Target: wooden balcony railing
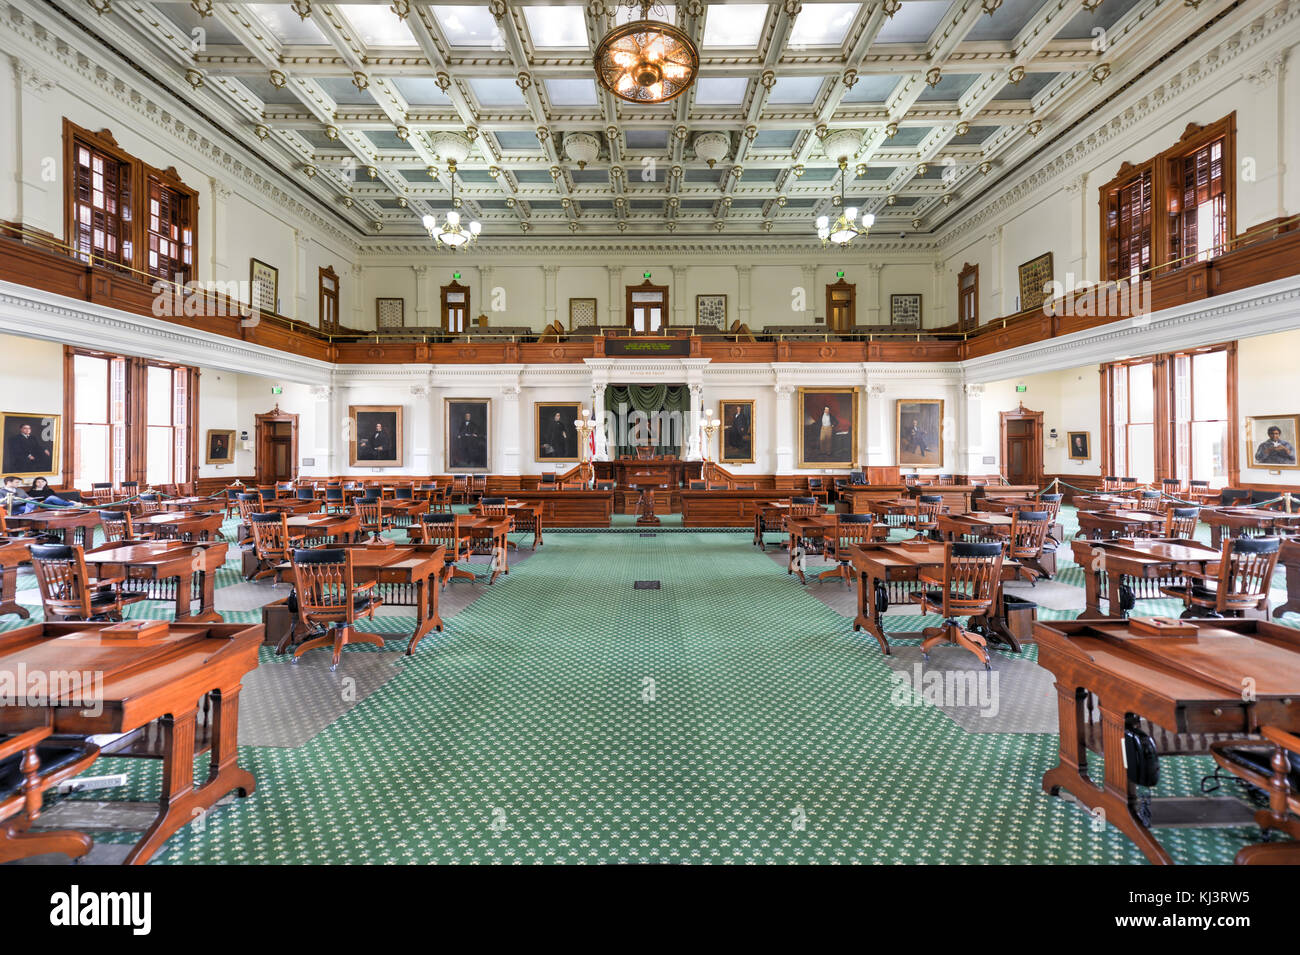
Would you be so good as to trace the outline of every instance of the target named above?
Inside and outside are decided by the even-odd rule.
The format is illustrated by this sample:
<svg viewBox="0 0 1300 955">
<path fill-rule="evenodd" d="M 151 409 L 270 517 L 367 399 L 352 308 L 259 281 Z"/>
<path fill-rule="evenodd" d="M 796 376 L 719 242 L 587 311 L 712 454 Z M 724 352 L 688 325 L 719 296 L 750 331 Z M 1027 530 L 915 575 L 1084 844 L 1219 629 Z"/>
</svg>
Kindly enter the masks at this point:
<svg viewBox="0 0 1300 955">
<path fill-rule="evenodd" d="M 1111 282 L 1074 292 L 1036 308 L 997 319 L 967 331 L 949 327 L 908 332 L 873 332 L 856 337 L 816 332 L 757 341 L 750 333 L 697 335 L 687 329 L 667 328 L 659 336 L 643 336 L 673 345 L 637 350 L 638 356 L 687 356 L 722 362 L 916 362 L 959 361 L 1066 335 L 1300 273 L 1300 215 L 1255 228 L 1236 237 L 1215 257 L 1162 265 L 1124 282 Z M 452 337 L 401 330 L 386 332 L 327 331 L 274 313 L 252 312 L 233 297 L 194 284 L 184 287 L 121 267 L 78 258 L 63 242 L 14 224 L 0 223 L 0 279 L 49 292 L 320 360 L 344 364 L 393 363 L 539 364 L 568 363 L 622 353 L 603 334 L 555 341 L 553 336 L 518 336 L 487 333 Z"/>
</svg>

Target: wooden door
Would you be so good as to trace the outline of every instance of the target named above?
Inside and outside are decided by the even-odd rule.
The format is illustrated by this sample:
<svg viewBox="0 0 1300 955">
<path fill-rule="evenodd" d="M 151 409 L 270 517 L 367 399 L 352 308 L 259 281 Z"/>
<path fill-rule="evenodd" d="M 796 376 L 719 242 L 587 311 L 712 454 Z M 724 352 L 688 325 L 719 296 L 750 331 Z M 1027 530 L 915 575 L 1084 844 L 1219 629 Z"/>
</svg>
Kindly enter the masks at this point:
<svg viewBox="0 0 1300 955">
<path fill-rule="evenodd" d="M 1010 484 L 1041 485 L 1043 478 L 1042 455 L 1042 412 L 1031 411 L 1020 405 L 1015 411 L 1001 412 L 1002 473 Z"/>
<path fill-rule="evenodd" d="M 833 333 L 844 333 L 850 331 L 856 323 L 855 308 L 855 285 L 841 279 L 835 283 L 826 285 L 826 317 L 828 330 Z"/>
<path fill-rule="evenodd" d="M 280 412 L 278 406 L 271 412 L 256 416 L 255 443 L 255 468 L 256 482 L 263 485 L 296 479 L 298 468 L 298 415 Z"/>
</svg>

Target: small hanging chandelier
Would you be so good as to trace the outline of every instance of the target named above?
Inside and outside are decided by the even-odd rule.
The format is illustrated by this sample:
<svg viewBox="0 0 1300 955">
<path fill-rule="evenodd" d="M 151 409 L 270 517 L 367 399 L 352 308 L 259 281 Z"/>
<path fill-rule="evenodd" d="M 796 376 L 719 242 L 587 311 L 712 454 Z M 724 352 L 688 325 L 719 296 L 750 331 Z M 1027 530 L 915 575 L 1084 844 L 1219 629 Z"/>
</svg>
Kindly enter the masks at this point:
<svg viewBox="0 0 1300 955">
<path fill-rule="evenodd" d="M 451 209 L 446 213 L 443 224 L 440 228 L 435 215 L 425 215 L 422 220 L 423 226 L 432 238 L 442 246 L 454 250 L 468 246 L 476 241 L 481 232 L 481 224 L 476 220 L 469 221 L 468 227 L 463 226 L 455 194 L 455 182 L 456 164 L 455 160 L 449 160 L 448 165 L 451 193 Z"/>
<path fill-rule="evenodd" d="M 640 18 L 613 29 L 602 38 L 596 50 L 594 65 L 597 77 L 602 86 L 620 98 L 633 103 L 656 104 L 672 100 L 691 86 L 699 71 L 699 53 L 688 34 L 673 25 L 649 18 L 652 10 L 659 16 L 666 16 L 666 8 L 654 0 L 619 0 L 619 5 L 640 12 Z"/>
<path fill-rule="evenodd" d="M 874 214 L 864 213 L 859 220 L 857 207 L 844 207 L 844 181 L 846 174 L 847 158 L 840 157 L 839 166 L 841 172 L 839 214 L 833 223 L 826 215 L 819 216 L 816 221 L 817 234 L 824 246 L 830 243 L 846 245 L 859 236 L 865 236 L 874 222 Z"/>
</svg>

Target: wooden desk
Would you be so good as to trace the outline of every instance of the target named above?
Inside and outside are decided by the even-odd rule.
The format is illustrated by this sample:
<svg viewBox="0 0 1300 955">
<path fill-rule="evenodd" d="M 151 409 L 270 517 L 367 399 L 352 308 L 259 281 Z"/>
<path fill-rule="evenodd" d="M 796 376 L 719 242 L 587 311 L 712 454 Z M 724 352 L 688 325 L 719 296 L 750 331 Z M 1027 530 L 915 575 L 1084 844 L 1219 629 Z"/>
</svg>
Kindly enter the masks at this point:
<svg viewBox="0 0 1300 955">
<path fill-rule="evenodd" d="M 22 538 L 12 538 L 0 537 L 0 615 L 15 614 L 24 619 L 29 617 L 31 612 L 16 602 L 16 581 L 19 564 L 30 560 L 29 540 Z"/>
<path fill-rule="evenodd" d="M 1039 489 L 1033 485 L 945 485 L 932 484 L 928 485 L 907 485 L 907 496 L 914 498 L 921 495 L 940 495 L 945 507 L 955 511 L 966 512 L 973 510 L 973 502 L 985 497 L 994 496 L 1027 495 L 1036 493 Z"/>
<path fill-rule="evenodd" d="M 548 527 L 609 527 L 614 511 L 615 492 L 579 489 L 567 490 L 539 490 L 510 491 L 510 498 L 524 503 L 541 505 L 541 518 Z"/>
<path fill-rule="evenodd" d="M 681 507 L 682 523 L 684 527 L 745 527 L 754 524 L 761 510 L 770 503 L 776 491 L 769 488 L 764 490 L 755 489 L 695 490 L 684 489 L 679 492 Z"/>
<path fill-rule="evenodd" d="M 839 490 L 836 505 L 837 511 L 859 514 L 871 513 L 871 503 L 881 500 L 896 499 L 906 494 L 905 484 L 879 484 L 877 485 L 847 485 Z"/>
<path fill-rule="evenodd" d="M 219 513 L 224 514 L 228 503 L 224 498 L 190 496 L 168 499 L 164 502 L 169 509 L 191 511 L 197 513 Z"/>
<path fill-rule="evenodd" d="M 542 539 L 543 527 L 543 518 L 542 514 L 544 507 L 541 503 L 531 503 L 514 500 L 507 500 L 506 507 L 511 519 L 516 525 L 514 529 L 518 530 L 518 523 L 522 521 L 531 525 L 534 534 L 533 545 L 534 550 L 539 544 L 545 543 Z M 482 515 L 482 504 L 470 508 L 470 513 L 476 515 Z M 517 547 L 513 542 L 508 542 L 508 546 Z"/>
<path fill-rule="evenodd" d="M 1153 864 L 1171 864 L 1173 860 L 1138 813 L 1137 792 L 1128 780 L 1123 752 L 1126 713 L 1132 713 L 1169 732 L 1185 734 L 1251 734 L 1266 724 L 1293 733 L 1300 732 L 1300 630 L 1253 619 L 1195 620 L 1197 637 L 1146 637 L 1132 633 L 1130 622 L 1089 620 L 1037 622 L 1034 628 L 1039 645 L 1038 664 L 1053 673 L 1058 696 L 1059 764 L 1044 775 L 1042 785 L 1053 796 L 1066 789 L 1089 809 L 1103 809 L 1106 819 L 1130 838 Z M 1104 783 L 1098 788 L 1086 775 L 1089 748 L 1104 756 Z M 1085 710 L 1089 692 L 1096 695 L 1101 720 L 1089 723 Z M 1243 700 L 1245 686 L 1254 686 L 1254 700 Z"/>
<path fill-rule="evenodd" d="M 424 636 L 432 630 L 442 631 L 444 625 L 439 613 L 440 579 L 445 567 L 445 548 L 440 545 L 409 544 L 390 547 L 371 547 L 364 544 L 345 545 L 352 556 L 354 584 L 376 583 L 375 592 L 388 606 L 414 606 L 417 610 L 417 621 L 404 652 L 410 656 Z M 291 562 L 284 562 L 276 566 L 276 580 L 292 583 L 294 578 Z M 377 634 L 387 640 L 389 634 Z"/>
<path fill-rule="evenodd" d="M 202 513 L 178 511 L 151 514 L 132 519 L 133 527 L 142 532 L 151 532 L 181 539 L 195 539 L 207 541 L 220 534 L 223 518 L 222 513 Z"/>
<path fill-rule="evenodd" d="M 1242 536 L 1247 530 L 1255 530 L 1267 535 L 1292 534 L 1300 530 L 1300 513 L 1290 513 L 1254 508 L 1202 508 L 1199 519 L 1211 527 L 1211 543 L 1216 547 L 1220 546 L 1225 532 L 1232 538 Z"/>
<path fill-rule="evenodd" d="M 1077 516 L 1080 533 L 1087 539 L 1122 538 L 1140 537 L 1149 531 L 1164 529 L 1165 515 L 1151 512 L 1115 510 L 1103 512 L 1097 511 L 1078 511 Z"/>
<path fill-rule="evenodd" d="M 328 538 L 334 538 L 335 542 L 346 543 L 354 541 L 361 533 L 361 524 L 359 516 L 355 513 L 339 514 L 312 513 L 297 515 L 287 518 L 290 535 L 294 537 L 302 535 L 305 542 L 322 541 Z"/>
<path fill-rule="evenodd" d="M 1105 616 L 1122 618 L 1128 615 L 1121 607 L 1121 589 L 1127 587 L 1134 591 L 1134 599 L 1160 598 L 1159 587 L 1162 583 L 1172 584 L 1185 582 L 1180 566 L 1192 565 L 1204 573 L 1208 565 L 1219 561 L 1221 552 L 1193 540 L 1144 538 L 1140 539 L 1098 540 L 1076 539 L 1071 542 L 1075 562 L 1083 569 L 1085 579 L 1086 607 L 1083 616 Z M 1104 614 L 1101 608 L 1101 595 L 1104 591 L 1107 595 L 1107 608 Z"/>
<path fill-rule="evenodd" d="M 865 629 L 877 639 L 883 653 L 890 654 L 890 646 L 883 627 L 883 614 L 877 607 L 877 593 L 884 593 L 892 603 L 910 603 L 910 591 L 920 589 L 919 576 L 922 569 L 942 568 L 944 561 L 944 544 L 931 543 L 924 547 L 908 547 L 900 543 L 872 542 L 851 546 L 850 553 L 857 586 L 858 612 L 854 622 L 854 631 Z M 1021 640 L 1007 623 L 1005 602 L 1000 587 L 997 608 L 991 617 L 972 616 L 967 628 L 982 633 L 990 644 L 1001 644 L 1019 653 Z M 1021 565 L 1015 561 L 1003 560 L 1001 580 L 1016 579 Z M 917 633 L 896 633 L 895 638 L 920 639 L 924 635 Z"/>
<path fill-rule="evenodd" d="M 648 482 L 642 477 L 638 475 L 636 478 L 638 482 L 631 485 L 639 493 L 636 525 L 641 526 L 657 526 L 661 524 L 661 519 L 655 514 L 654 491 L 663 486 L 657 482 Z"/>
<path fill-rule="evenodd" d="M 990 512 L 958 514 L 941 514 L 938 518 L 938 531 L 943 540 L 959 540 L 966 536 L 977 537 L 985 539 L 1004 538 L 1009 535 L 1013 519 L 1008 515 Z"/>
<path fill-rule="evenodd" d="M 1283 540 L 1280 548 L 1279 563 L 1285 572 L 1287 600 L 1274 609 L 1272 615 L 1277 618 L 1288 612 L 1300 613 L 1300 540 L 1289 538 Z"/>
<path fill-rule="evenodd" d="M 105 547 L 85 554 L 86 565 L 99 577 L 121 576 L 126 578 L 125 589 L 132 589 L 132 584 L 145 581 L 150 600 L 175 599 L 174 619 L 179 622 L 205 622 L 222 623 L 223 619 L 215 610 L 215 577 L 226 560 L 228 545 L 224 542 L 198 543 L 170 540 Z M 200 604 L 198 612 L 192 612 L 192 601 L 197 597 Z"/>
<path fill-rule="evenodd" d="M 66 542 L 88 546 L 93 539 L 93 531 L 100 526 L 99 511 L 92 508 L 70 508 L 66 509 L 42 509 L 17 516 L 10 516 L 6 518 L 8 525 L 27 528 L 36 533 L 52 535 Z"/>
<path fill-rule="evenodd" d="M 830 514 L 821 514 L 788 518 L 786 523 L 789 534 L 787 574 L 797 573 L 801 584 L 806 584 L 804 571 L 797 566 L 797 551 L 799 542 L 811 539 L 821 539 L 820 551 L 825 552 L 825 535 L 828 530 L 834 530 L 838 523 L 838 516 Z"/>
<path fill-rule="evenodd" d="M 232 791 L 246 797 L 256 789 L 253 776 L 237 764 L 239 693 L 243 676 L 257 667 L 263 626 L 242 624 L 172 625 L 165 637 L 145 639 L 112 639 L 99 636 L 106 624 L 46 622 L 0 633 L 0 668 L 12 686 L 18 672 L 44 674 L 45 686 L 67 687 L 67 673 L 92 673 L 93 703 L 66 695 L 54 699 L 0 707 L 0 732 L 11 733 L 49 724 L 55 733 L 73 735 L 130 734 L 104 747 L 101 755 L 159 758 L 163 761 L 160 807 L 157 816 L 125 859 L 125 865 L 145 864 L 170 836 Z M 194 786 L 194 756 L 211 750 L 207 780 Z"/>
<path fill-rule="evenodd" d="M 1072 497 L 1072 502 L 1078 510 L 1098 511 L 1127 510 L 1132 508 L 1136 500 L 1134 496 L 1110 493 L 1088 494 L 1090 495 L 1077 494 Z"/>
<path fill-rule="evenodd" d="M 870 506 L 871 512 L 890 527 L 899 527 L 906 528 L 913 524 L 917 505 L 914 499 L 900 499 L 875 500 Z M 946 503 L 941 505 L 940 514 L 949 513 L 949 507 Z"/>
<path fill-rule="evenodd" d="M 477 541 L 488 541 L 490 549 L 498 559 L 498 563 L 489 580 L 490 585 L 503 573 L 508 573 L 508 534 L 510 523 L 510 518 L 497 519 L 460 515 L 456 521 L 457 532 L 470 540 L 469 551 L 465 556 L 470 556 L 475 549 Z M 476 579 L 476 575 L 471 571 L 460 568 L 456 563 L 461 554 L 453 554 L 444 571 L 444 581 L 449 582 L 452 578 Z"/>
<path fill-rule="evenodd" d="M 690 479 L 700 479 L 702 461 L 685 461 L 677 458 L 665 457 L 661 458 L 637 459 L 592 462 L 596 480 L 614 480 L 620 488 L 627 488 L 639 482 L 674 488 L 684 487 Z"/>
</svg>

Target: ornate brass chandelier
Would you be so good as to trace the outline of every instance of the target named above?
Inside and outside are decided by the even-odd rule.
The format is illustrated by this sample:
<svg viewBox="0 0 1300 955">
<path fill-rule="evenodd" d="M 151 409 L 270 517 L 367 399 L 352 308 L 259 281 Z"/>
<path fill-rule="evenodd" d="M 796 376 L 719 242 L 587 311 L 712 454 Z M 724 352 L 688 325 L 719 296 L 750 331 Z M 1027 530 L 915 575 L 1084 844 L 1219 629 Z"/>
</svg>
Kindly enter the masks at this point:
<svg viewBox="0 0 1300 955">
<path fill-rule="evenodd" d="M 859 220 L 858 211 L 855 207 L 844 208 L 844 181 L 847 165 L 847 158 L 841 157 L 838 164 L 841 172 L 839 203 L 840 213 L 833 222 L 825 215 L 819 216 L 816 221 L 817 234 L 823 245 L 830 243 L 846 245 L 859 236 L 867 235 L 870 228 L 874 223 L 874 214 L 864 213 Z"/>
<path fill-rule="evenodd" d="M 620 0 L 620 4 L 640 13 L 640 18 L 613 29 L 602 38 L 596 50 L 594 68 L 602 86 L 620 98 L 633 103 L 654 104 L 670 101 L 690 87 L 699 72 L 699 55 L 696 46 L 685 32 L 668 23 L 650 19 L 650 12 L 666 17 L 666 8 L 653 0 Z"/>
<path fill-rule="evenodd" d="M 424 215 L 422 222 L 429 235 L 441 246 L 455 250 L 466 246 L 475 242 L 481 232 L 481 224 L 476 220 L 470 221 L 467 226 L 462 225 L 458 202 L 455 196 L 455 184 L 456 164 L 455 160 L 448 160 L 448 168 L 450 183 L 452 208 L 445 215 L 443 223 L 440 227 L 434 215 Z"/>
</svg>

